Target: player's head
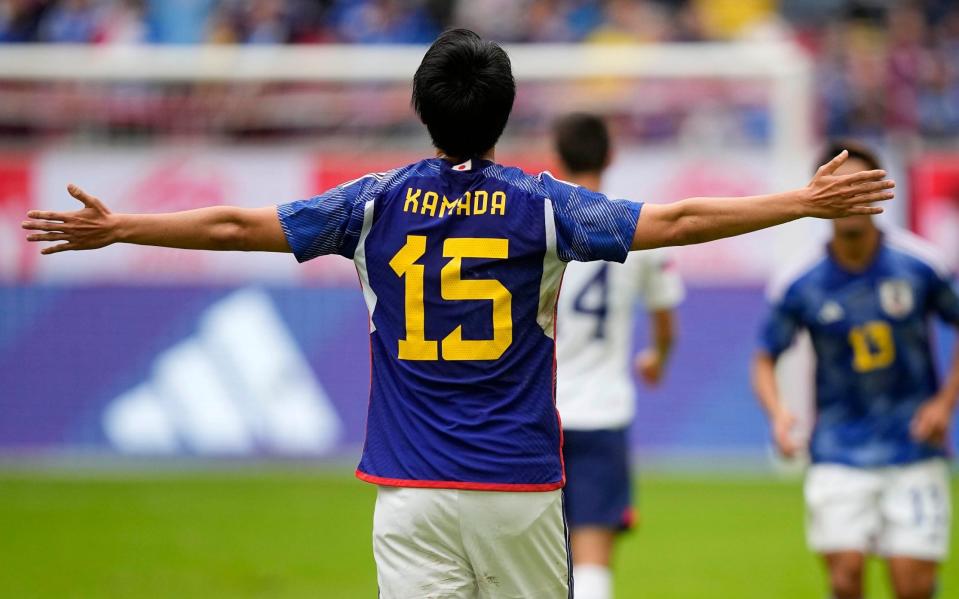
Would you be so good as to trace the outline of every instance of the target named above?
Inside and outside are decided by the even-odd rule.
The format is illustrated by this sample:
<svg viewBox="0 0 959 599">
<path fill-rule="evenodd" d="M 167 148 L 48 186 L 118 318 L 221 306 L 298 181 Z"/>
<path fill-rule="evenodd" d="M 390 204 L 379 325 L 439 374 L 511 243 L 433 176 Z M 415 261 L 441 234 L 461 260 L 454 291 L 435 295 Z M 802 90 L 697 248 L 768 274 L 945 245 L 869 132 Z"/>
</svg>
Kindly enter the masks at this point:
<svg viewBox="0 0 959 599">
<path fill-rule="evenodd" d="M 577 112 L 566 115 L 558 119 L 554 125 L 554 140 L 555 150 L 564 169 L 568 175 L 575 176 L 589 175 L 599 176 L 609 164 L 611 156 L 610 136 L 606 124 L 602 118 L 593 114 Z"/>
<path fill-rule="evenodd" d="M 882 169 L 881 164 L 876 154 L 866 145 L 850 140 L 833 140 L 823 150 L 818 164 L 824 164 L 840 153 L 844 149 L 849 152 L 849 158 L 836 171 L 836 175 L 844 175 L 869 170 Z M 834 234 L 840 237 L 860 237 L 875 226 L 870 215 L 857 215 L 834 220 L 833 224 Z"/>
<path fill-rule="evenodd" d="M 508 55 L 498 44 L 481 39 L 475 32 L 464 29 L 453 29 L 441 34 L 427 51 L 413 78 L 412 106 L 427 128 L 436 148 L 450 158 L 465 159 L 482 156 L 493 148 L 505 128 L 515 97 L 515 84 Z"/>
</svg>

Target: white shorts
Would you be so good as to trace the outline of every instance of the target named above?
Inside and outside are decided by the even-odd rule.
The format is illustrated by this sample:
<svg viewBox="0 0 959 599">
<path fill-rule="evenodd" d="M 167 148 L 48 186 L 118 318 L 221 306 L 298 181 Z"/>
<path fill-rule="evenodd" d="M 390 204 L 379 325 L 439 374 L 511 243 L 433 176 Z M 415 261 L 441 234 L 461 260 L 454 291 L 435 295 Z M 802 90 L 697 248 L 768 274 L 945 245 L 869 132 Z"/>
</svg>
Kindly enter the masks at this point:
<svg viewBox="0 0 959 599">
<path fill-rule="evenodd" d="M 904 466 L 876 468 L 858 468 L 835 464 L 815 464 L 809 468 L 805 483 L 805 496 L 807 511 L 807 541 L 813 551 L 823 554 L 844 551 L 854 551 L 886 557 L 906 557 L 939 562 L 944 561 L 949 551 L 951 511 L 949 469 L 944 459 L 932 459 Z"/>
<path fill-rule="evenodd" d="M 382 599 L 471 598 L 566 598 L 571 594 L 568 537 L 564 518 L 562 492 L 494 492 L 436 489 L 379 487 L 373 523 L 373 545 L 380 595 Z"/>
</svg>

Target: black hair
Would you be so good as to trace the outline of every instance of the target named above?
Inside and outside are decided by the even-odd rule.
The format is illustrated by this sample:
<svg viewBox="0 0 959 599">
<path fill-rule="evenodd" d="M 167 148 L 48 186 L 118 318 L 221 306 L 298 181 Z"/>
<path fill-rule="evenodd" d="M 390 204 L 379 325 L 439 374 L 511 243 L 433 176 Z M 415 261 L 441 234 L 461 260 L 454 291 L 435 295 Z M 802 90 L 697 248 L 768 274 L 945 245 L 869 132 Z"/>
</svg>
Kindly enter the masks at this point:
<svg viewBox="0 0 959 599">
<path fill-rule="evenodd" d="M 816 168 L 827 163 L 844 150 L 848 151 L 850 159 L 857 159 L 866 164 L 868 170 L 878 170 L 882 169 L 881 163 L 876 153 L 865 144 L 849 139 L 836 139 L 829 141 L 822 151 L 817 162 Z"/>
<path fill-rule="evenodd" d="M 610 135 L 604 120 L 597 115 L 586 113 L 572 113 L 558 119 L 554 125 L 554 141 L 556 149 L 565 170 L 572 174 L 599 173 L 608 165 L 610 157 Z"/>
<path fill-rule="evenodd" d="M 464 159 L 481 156 L 495 146 L 507 123 L 515 97 L 515 84 L 508 55 L 498 44 L 484 40 L 474 32 L 464 29 L 452 29 L 441 34 L 427 51 L 413 78 L 412 106 L 428 130 L 434 145 L 447 156 Z"/>
</svg>

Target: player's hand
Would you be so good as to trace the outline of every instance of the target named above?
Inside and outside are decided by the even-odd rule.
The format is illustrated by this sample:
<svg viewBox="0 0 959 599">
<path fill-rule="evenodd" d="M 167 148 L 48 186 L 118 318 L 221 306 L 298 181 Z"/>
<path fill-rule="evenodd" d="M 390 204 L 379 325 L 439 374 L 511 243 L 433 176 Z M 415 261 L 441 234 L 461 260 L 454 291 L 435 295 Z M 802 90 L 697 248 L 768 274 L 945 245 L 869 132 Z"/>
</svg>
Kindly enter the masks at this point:
<svg viewBox="0 0 959 599">
<path fill-rule="evenodd" d="M 56 212 L 37 210 L 29 211 L 27 216 L 30 220 L 22 222 L 22 229 L 44 232 L 28 235 L 27 240 L 31 242 L 53 242 L 62 241 L 67 242 L 46 247 L 41 250 L 41 254 L 51 254 L 68 250 L 87 250 L 100 248 L 115 242 L 115 218 L 100 200 L 88 194 L 72 183 L 67 189 L 71 196 L 83 204 L 83 208 L 74 212 Z"/>
<path fill-rule="evenodd" d="M 638 354 L 635 359 L 634 364 L 636 371 L 646 385 L 653 386 L 657 386 L 660 382 L 662 378 L 665 366 L 663 358 L 661 354 L 653 348 L 647 348 Z"/>
<path fill-rule="evenodd" d="M 836 170 L 848 159 L 849 153 L 845 150 L 819 169 L 804 191 L 803 201 L 807 216 L 831 219 L 854 215 L 868 215 L 882 213 L 882 208 L 870 204 L 891 199 L 895 196 L 891 190 L 895 185 L 893 180 L 885 180 L 886 172 L 882 170 L 873 170 L 844 175 L 836 175 Z"/>
<path fill-rule="evenodd" d="M 772 416 L 771 423 L 773 439 L 780 453 L 787 458 L 793 458 L 800 452 L 800 446 L 795 439 L 795 428 L 797 424 L 797 418 L 785 408 L 781 408 Z"/>
<path fill-rule="evenodd" d="M 952 417 L 952 404 L 945 398 L 936 396 L 927 401 L 920 406 L 913 418 L 910 427 L 913 438 L 918 441 L 940 445 L 946 444 Z"/>
</svg>

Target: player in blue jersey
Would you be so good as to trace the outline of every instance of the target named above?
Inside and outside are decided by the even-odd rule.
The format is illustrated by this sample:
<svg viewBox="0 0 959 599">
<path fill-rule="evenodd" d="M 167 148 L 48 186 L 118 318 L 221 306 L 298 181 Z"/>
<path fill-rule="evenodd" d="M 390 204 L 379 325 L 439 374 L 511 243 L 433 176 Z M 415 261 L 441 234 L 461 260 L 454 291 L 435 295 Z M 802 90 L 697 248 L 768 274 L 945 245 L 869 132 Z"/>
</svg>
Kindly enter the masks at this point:
<svg viewBox="0 0 959 599">
<path fill-rule="evenodd" d="M 835 220 L 832 239 L 799 267 L 783 275 L 771 285 L 772 308 L 762 334 L 762 345 L 754 364 L 754 388 L 771 421 L 774 439 L 782 453 L 791 457 L 802 449 L 793 431 L 796 420 L 780 400 L 773 368 L 778 356 L 789 347 L 800 328 L 809 332 L 816 357 L 816 422 L 807 444 L 812 462 L 806 477 L 807 535 L 810 548 L 823 556 L 835 599 L 860 599 L 863 595 L 863 568 L 867 554 L 877 554 L 887 559 L 893 588 L 898 599 L 930 599 L 935 591 L 937 564 L 946 558 L 950 533 L 949 475 L 945 460 L 947 432 L 959 395 L 959 347 L 943 384 L 937 382 L 930 340 L 930 318 L 937 316 L 959 328 L 959 297 L 944 264 L 925 242 L 903 231 L 880 230 L 867 215 Z M 846 143 L 851 157 L 837 172 L 850 174 L 880 167 L 870 150 Z"/>
<path fill-rule="evenodd" d="M 113 214 L 97 199 L 70 185 L 69 193 L 84 204 L 78 212 L 31 211 L 23 227 L 35 231 L 29 241 L 65 242 L 42 249 L 44 254 L 97 248 L 119 242 L 191 249 L 292 252 L 300 262 L 325 254 L 340 254 L 356 263 L 370 315 L 372 374 L 366 442 L 356 476 L 379 486 L 372 532 L 381 597 L 560 597 L 570 592 L 568 554 L 561 489 L 564 483 L 561 432 L 554 405 L 554 311 L 563 269 L 568 261 L 624 260 L 630 250 L 693 243 L 745 233 L 807 216 L 829 218 L 881 212 L 869 204 L 893 197 L 883 171 L 840 176 L 833 174 L 847 157 L 843 153 L 824 166 L 807 186 L 789 192 L 745 198 L 694 198 L 667 205 L 650 205 L 613 199 L 543 174 L 535 177 L 495 162 L 493 149 L 507 122 L 516 91 L 509 58 L 499 46 L 463 29 L 443 33 L 426 53 L 413 79 L 413 106 L 430 133 L 437 155 L 388 172 L 361 177 L 310 199 L 252 210 L 223 206 L 166 214 Z"/>
<path fill-rule="evenodd" d="M 606 262 L 571 263 L 566 269 L 557 312 L 557 404 L 563 426 L 565 463 L 567 475 L 565 491 L 573 561 L 575 593 L 579 599 L 609 599 L 613 593 L 611 566 L 616 535 L 632 527 L 633 517 L 628 431 L 635 413 L 632 348 L 634 309 L 640 302 L 648 312 L 652 344 L 636 358 L 636 370 L 647 384 L 656 385 L 662 377 L 674 337 L 674 309 L 683 299 L 686 291 L 665 247 L 631 254 L 623 265 Z M 612 154 L 608 128 L 599 116 L 575 112 L 558 120 L 555 127 L 555 149 L 567 178 L 585 188 L 599 191 Z"/>
</svg>

